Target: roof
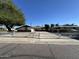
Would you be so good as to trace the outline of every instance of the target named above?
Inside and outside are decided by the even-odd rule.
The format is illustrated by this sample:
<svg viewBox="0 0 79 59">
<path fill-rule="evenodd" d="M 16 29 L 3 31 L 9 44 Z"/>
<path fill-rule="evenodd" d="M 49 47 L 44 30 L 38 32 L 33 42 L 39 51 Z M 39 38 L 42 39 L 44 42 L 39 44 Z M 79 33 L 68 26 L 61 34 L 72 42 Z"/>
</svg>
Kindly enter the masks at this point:
<svg viewBox="0 0 79 59">
<path fill-rule="evenodd" d="M 33 28 L 31 26 L 27 25 L 23 25 L 15 29 L 18 29 L 24 27 L 28 27 Z"/>
<path fill-rule="evenodd" d="M 79 26 L 55 26 L 58 27 L 79 27 Z"/>
</svg>

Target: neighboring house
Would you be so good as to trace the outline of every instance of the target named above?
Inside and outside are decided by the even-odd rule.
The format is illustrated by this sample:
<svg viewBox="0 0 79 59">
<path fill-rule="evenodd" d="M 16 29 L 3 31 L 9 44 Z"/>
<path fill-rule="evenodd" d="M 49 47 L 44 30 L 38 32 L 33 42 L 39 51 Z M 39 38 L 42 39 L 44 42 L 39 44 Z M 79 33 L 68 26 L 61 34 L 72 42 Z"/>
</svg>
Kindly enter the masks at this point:
<svg viewBox="0 0 79 59">
<path fill-rule="evenodd" d="M 4 25 L 0 25 L 0 31 L 7 31 L 7 29 Z"/>
<path fill-rule="evenodd" d="M 15 29 L 19 32 L 31 32 L 31 29 L 33 32 L 33 27 L 26 25 L 22 25 L 24 26 L 21 26 L 18 28 Z"/>
<path fill-rule="evenodd" d="M 45 28 L 42 26 L 36 26 L 34 27 L 35 31 L 45 31 Z"/>
<path fill-rule="evenodd" d="M 53 32 L 58 32 L 56 31 L 65 32 L 79 32 L 79 26 L 59 26 L 57 27 L 52 27 L 50 30 Z"/>
</svg>

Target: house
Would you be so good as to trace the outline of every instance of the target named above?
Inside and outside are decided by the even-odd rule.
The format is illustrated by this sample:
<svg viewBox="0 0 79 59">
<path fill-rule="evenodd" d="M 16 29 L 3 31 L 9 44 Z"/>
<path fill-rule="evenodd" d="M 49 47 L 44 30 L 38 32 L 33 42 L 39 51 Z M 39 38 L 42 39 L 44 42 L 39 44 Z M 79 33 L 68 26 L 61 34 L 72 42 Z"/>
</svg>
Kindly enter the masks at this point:
<svg viewBox="0 0 79 59">
<path fill-rule="evenodd" d="M 26 25 L 22 25 L 24 26 L 21 26 L 17 28 L 16 27 L 17 32 L 31 32 L 32 31 L 33 32 L 34 31 L 33 27 Z"/>
<path fill-rule="evenodd" d="M 62 32 L 79 32 L 79 26 L 59 26 L 57 27 L 52 27 L 50 30 L 53 32 L 59 32 L 57 31 Z"/>
<path fill-rule="evenodd" d="M 36 26 L 34 27 L 35 31 L 45 31 L 45 28 L 42 26 Z"/>
<path fill-rule="evenodd" d="M 7 29 L 4 25 L 0 25 L 0 31 L 7 31 Z"/>
</svg>

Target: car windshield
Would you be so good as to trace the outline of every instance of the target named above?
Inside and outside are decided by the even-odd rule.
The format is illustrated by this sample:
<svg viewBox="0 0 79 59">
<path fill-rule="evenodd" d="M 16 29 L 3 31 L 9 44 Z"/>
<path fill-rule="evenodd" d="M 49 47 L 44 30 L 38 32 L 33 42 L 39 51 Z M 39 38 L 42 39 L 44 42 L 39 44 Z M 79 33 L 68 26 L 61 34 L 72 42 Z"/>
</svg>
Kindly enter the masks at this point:
<svg viewBox="0 0 79 59">
<path fill-rule="evenodd" d="M 79 1 L 77 0 L 0 0 L 0 59 L 79 59 L 79 27 Z"/>
</svg>

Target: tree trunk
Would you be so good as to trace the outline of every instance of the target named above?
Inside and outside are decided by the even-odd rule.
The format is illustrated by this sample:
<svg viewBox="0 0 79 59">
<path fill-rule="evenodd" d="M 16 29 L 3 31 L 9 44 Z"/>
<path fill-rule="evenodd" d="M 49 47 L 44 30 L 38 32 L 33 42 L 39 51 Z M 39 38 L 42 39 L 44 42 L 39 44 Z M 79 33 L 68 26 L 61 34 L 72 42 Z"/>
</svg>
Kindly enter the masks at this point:
<svg viewBox="0 0 79 59">
<path fill-rule="evenodd" d="M 5 25 L 9 32 L 11 32 L 12 31 L 10 26 L 6 25 Z"/>
</svg>

